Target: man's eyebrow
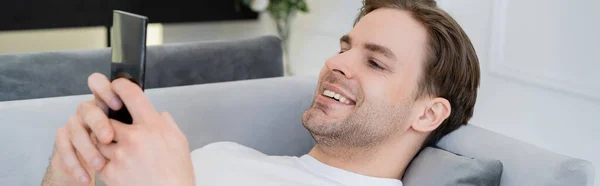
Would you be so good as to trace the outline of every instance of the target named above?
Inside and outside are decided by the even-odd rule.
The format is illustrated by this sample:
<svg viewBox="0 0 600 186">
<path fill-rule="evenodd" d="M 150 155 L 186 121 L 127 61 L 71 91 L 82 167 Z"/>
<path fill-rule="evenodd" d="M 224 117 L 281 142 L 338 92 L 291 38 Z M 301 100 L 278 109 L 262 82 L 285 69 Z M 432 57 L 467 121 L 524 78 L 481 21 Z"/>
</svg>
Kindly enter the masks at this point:
<svg viewBox="0 0 600 186">
<path fill-rule="evenodd" d="M 394 53 L 388 48 L 377 44 L 371 43 L 366 43 L 362 46 L 366 49 L 372 52 L 383 54 L 385 57 L 395 61 L 397 59 Z M 344 35 L 340 38 L 340 43 L 345 43 L 350 44 L 352 43 L 352 39 L 348 34 Z"/>
<path fill-rule="evenodd" d="M 362 46 L 366 49 L 370 51 L 383 54 L 386 57 L 390 59 L 395 61 L 397 59 L 393 52 L 388 48 L 383 46 L 371 43 L 366 43 Z"/>
<path fill-rule="evenodd" d="M 346 43 L 351 44 L 352 39 L 351 38 L 349 35 L 345 35 L 340 38 L 340 43 Z"/>
</svg>

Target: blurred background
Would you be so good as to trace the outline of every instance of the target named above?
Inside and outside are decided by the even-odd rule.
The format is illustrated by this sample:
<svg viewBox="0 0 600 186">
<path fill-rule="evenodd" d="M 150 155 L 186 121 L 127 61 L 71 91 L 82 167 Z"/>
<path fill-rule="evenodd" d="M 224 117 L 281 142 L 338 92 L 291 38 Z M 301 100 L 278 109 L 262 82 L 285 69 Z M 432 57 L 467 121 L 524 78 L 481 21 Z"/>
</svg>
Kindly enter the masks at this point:
<svg viewBox="0 0 600 186">
<path fill-rule="evenodd" d="M 439 5 L 456 18 L 470 37 L 477 51 L 481 63 L 482 81 L 472 124 L 518 139 L 555 152 L 591 161 L 598 170 L 600 166 L 600 72 L 600 11 L 596 11 L 600 4 L 599 0 L 575 0 L 571 1 L 553 0 L 438 0 Z M 0 53 L 13 53 L 104 48 L 108 46 L 110 10 L 103 10 L 92 14 L 96 8 L 109 8 L 113 1 L 101 4 L 88 4 L 84 1 L 71 2 L 64 0 L 65 6 L 49 6 L 24 7 L 24 0 L 3 7 L 13 12 L 0 11 Z M 234 7 L 234 0 L 190 2 L 169 0 L 181 6 L 171 7 L 162 5 L 158 2 L 148 1 L 148 7 L 140 10 L 131 5 L 124 5 L 121 9 L 147 15 L 151 22 L 148 34 L 148 45 L 184 42 L 216 40 L 229 40 L 279 34 L 269 12 L 257 13 L 246 6 Z M 306 0 L 310 11 L 297 14 L 290 27 L 289 46 L 289 66 L 294 75 L 317 75 L 327 58 L 337 53 L 339 49 L 339 37 L 350 31 L 361 4 L 361 0 Z M 600 178 L 600 171 L 596 171 L 596 178 Z"/>
</svg>

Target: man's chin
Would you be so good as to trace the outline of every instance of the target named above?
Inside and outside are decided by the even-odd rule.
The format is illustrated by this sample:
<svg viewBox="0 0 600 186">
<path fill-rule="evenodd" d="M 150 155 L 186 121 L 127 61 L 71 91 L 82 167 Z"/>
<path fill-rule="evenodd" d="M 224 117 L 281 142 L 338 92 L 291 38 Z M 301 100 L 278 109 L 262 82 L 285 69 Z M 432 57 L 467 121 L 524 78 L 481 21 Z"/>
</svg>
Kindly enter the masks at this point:
<svg viewBox="0 0 600 186">
<path fill-rule="evenodd" d="M 308 110 L 312 113 L 318 113 L 319 116 L 322 117 L 327 120 L 342 120 L 350 115 L 353 110 L 354 106 L 345 105 L 333 104 L 324 103 L 324 102 L 315 101 L 311 108 Z"/>
<path fill-rule="evenodd" d="M 341 122 L 346 119 L 347 114 L 339 113 L 334 113 L 330 111 L 327 111 L 317 107 L 313 106 L 304 112 L 302 119 L 303 124 L 309 131 L 318 133 L 322 133 L 330 130 L 331 129 L 339 127 L 340 126 L 334 126 L 344 122 Z"/>
<path fill-rule="evenodd" d="M 314 105 L 305 112 L 305 114 L 308 114 L 313 118 L 322 122 L 327 123 L 343 120 L 351 113 L 351 110 L 345 109 L 333 108 L 320 105 L 318 104 L 320 103 L 315 103 Z"/>
</svg>

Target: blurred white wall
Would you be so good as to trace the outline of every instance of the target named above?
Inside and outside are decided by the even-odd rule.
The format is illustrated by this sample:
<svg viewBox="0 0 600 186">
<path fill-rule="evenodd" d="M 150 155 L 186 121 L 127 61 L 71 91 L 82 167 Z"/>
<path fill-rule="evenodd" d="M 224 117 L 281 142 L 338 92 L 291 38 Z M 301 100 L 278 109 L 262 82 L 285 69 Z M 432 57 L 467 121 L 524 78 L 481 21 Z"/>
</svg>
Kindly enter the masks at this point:
<svg viewBox="0 0 600 186">
<path fill-rule="evenodd" d="M 104 27 L 101 26 L 97 27 L 87 27 L 71 28 L 49 29 L 22 30 L 12 31 L 0 31 L 0 53 L 15 53 L 38 52 L 73 50 L 82 50 L 106 48 L 108 39 L 108 30 Z M 149 24 L 147 31 L 147 45 L 156 45 L 163 44 L 163 29 L 161 24 Z"/>
<path fill-rule="evenodd" d="M 343 35 L 350 31 L 355 18 L 361 5 L 362 0 L 307 0 L 310 7 L 310 13 L 306 14 L 298 14 L 294 22 L 291 33 L 290 44 L 290 59 L 294 73 L 298 75 L 317 75 L 325 60 L 338 52 L 339 48 L 339 38 Z M 277 35 L 275 27 L 268 14 L 261 14 L 258 20 L 240 21 L 228 21 L 201 23 L 163 24 L 163 43 L 185 42 L 215 40 L 223 40 L 249 38 L 264 35 Z"/>
<path fill-rule="evenodd" d="M 221 21 L 197 23 L 177 23 L 163 24 L 163 39 L 164 43 L 190 42 L 199 41 L 222 40 L 229 40 L 249 38 L 265 35 L 277 35 L 276 30 L 273 24 L 267 14 L 261 14 L 258 20 L 227 21 Z"/>
<path fill-rule="evenodd" d="M 546 1 L 530 0 L 447 0 L 443 5 L 458 21 L 468 33 L 474 44 L 481 62 L 482 80 L 474 116 L 471 122 L 476 125 L 522 140 L 555 152 L 592 161 L 597 170 L 600 170 L 600 117 L 600 74 L 596 72 L 600 67 L 600 20 L 600 12 L 594 10 L 600 6 L 600 1 L 592 0 L 576 0 L 572 1 L 550 0 Z M 600 179 L 600 171 L 596 171 L 596 180 Z M 600 185 L 600 181 L 596 181 L 596 185 Z"/>
<path fill-rule="evenodd" d="M 317 75 L 327 59 L 332 56 L 338 54 L 340 47 L 339 38 L 348 33 L 352 29 L 354 21 L 362 4 L 362 0 L 308 0 L 311 12 L 307 14 L 299 14 L 294 23 L 291 37 L 290 48 L 290 58 L 292 68 L 296 75 Z"/>
<path fill-rule="evenodd" d="M 103 27 L 86 27 L 84 28 L 47 29 L 34 30 L 6 31 L 0 32 L 0 53 L 11 53 L 34 52 L 65 50 L 70 50 L 93 49 L 106 47 L 107 43 L 107 30 Z"/>
</svg>

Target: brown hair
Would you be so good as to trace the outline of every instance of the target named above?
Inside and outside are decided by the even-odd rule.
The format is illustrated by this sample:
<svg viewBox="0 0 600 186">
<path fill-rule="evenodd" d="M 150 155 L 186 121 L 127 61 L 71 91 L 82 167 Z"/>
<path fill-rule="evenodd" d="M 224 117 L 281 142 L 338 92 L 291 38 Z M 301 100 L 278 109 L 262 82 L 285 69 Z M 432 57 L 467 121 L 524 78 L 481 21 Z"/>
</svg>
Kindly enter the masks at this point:
<svg viewBox="0 0 600 186">
<path fill-rule="evenodd" d="M 442 122 L 440 126 L 430 134 L 424 142 L 423 147 L 435 144 L 445 135 L 457 129 L 461 126 L 467 123 L 473 114 L 480 78 L 479 62 L 475 51 L 469 38 L 457 22 L 448 14 L 439 8 L 434 0 L 364 0 L 364 4 L 355 23 L 367 14 L 379 8 L 392 8 L 409 11 L 415 19 L 425 26 L 428 32 L 428 55 L 424 64 L 424 68 L 423 74 L 419 79 L 417 97 L 428 96 L 441 97 L 447 99 L 450 103 L 452 110 L 448 118 Z"/>
</svg>

